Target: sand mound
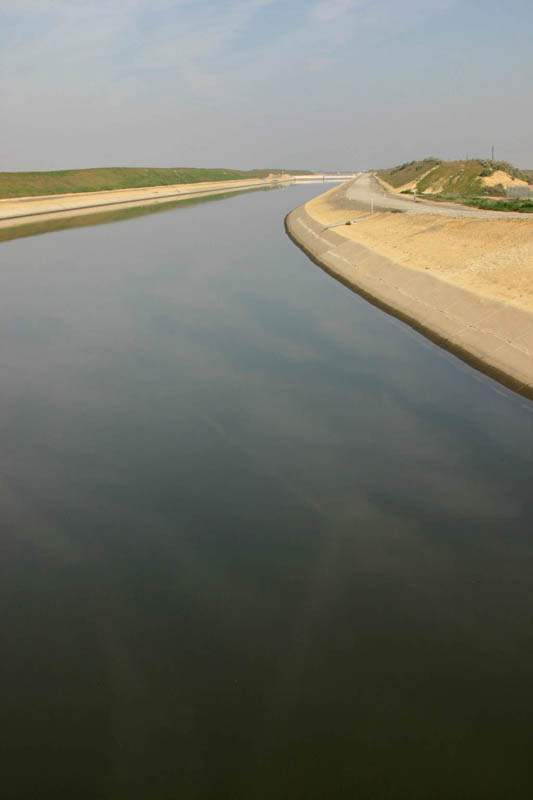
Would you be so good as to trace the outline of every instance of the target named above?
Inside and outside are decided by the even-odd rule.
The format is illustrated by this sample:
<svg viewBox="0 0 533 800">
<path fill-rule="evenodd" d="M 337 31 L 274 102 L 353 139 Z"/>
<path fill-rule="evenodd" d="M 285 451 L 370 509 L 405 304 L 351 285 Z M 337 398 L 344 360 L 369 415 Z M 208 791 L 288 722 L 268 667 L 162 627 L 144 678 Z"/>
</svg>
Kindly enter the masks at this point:
<svg viewBox="0 0 533 800">
<path fill-rule="evenodd" d="M 482 180 L 485 186 L 494 186 L 501 183 L 504 187 L 511 186 L 528 186 L 527 181 L 513 177 L 506 172 L 497 169 L 491 176 L 483 177 Z"/>
</svg>

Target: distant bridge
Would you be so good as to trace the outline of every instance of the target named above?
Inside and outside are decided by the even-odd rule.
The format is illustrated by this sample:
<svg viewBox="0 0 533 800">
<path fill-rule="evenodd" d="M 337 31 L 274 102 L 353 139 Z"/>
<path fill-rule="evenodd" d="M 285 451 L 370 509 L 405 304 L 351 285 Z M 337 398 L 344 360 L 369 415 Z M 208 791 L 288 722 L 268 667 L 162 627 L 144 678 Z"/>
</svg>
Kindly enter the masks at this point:
<svg viewBox="0 0 533 800">
<path fill-rule="evenodd" d="M 341 182 L 352 179 L 358 176 L 360 173 L 355 172 L 353 173 L 323 173 L 308 175 L 298 175 L 293 177 L 293 183 L 308 183 L 310 182 L 315 183 L 322 182 L 326 183 L 337 182 Z"/>
</svg>

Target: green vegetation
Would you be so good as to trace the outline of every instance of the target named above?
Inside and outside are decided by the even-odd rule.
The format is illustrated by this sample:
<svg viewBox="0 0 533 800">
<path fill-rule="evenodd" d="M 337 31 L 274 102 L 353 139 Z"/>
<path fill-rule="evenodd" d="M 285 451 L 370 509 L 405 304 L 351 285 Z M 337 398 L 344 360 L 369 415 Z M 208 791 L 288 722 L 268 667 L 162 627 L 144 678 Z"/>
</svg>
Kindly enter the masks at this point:
<svg viewBox="0 0 533 800">
<path fill-rule="evenodd" d="M 483 184 L 480 178 L 481 166 L 477 161 L 467 161 L 465 162 L 444 162 L 430 174 L 425 176 L 417 185 L 418 192 L 421 194 L 433 186 L 438 185 L 442 194 L 453 194 L 462 197 L 481 193 Z"/>
<path fill-rule="evenodd" d="M 406 162 L 398 166 L 388 169 L 378 171 L 378 175 L 389 184 L 396 188 L 416 180 L 417 181 L 426 173 L 442 163 L 440 159 L 429 157 L 419 161 L 414 161 Z"/>
<path fill-rule="evenodd" d="M 284 171 L 293 174 L 312 174 L 308 171 L 269 169 L 243 171 L 217 168 L 210 169 L 192 168 L 153 168 L 112 167 L 102 168 L 37 172 L 0 172 L 0 198 L 46 195 L 170 185 L 185 183 L 263 178 L 271 174 L 279 174 Z"/>
<path fill-rule="evenodd" d="M 505 172 L 514 178 L 518 178 L 527 181 L 527 176 L 519 170 L 506 162 L 496 162 L 474 159 L 466 161 L 444 162 L 429 175 L 425 176 L 419 183 L 417 187 L 420 194 L 436 185 L 440 187 L 440 194 L 455 195 L 459 197 L 471 197 L 482 194 L 505 195 L 505 188 L 500 184 L 496 187 L 485 186 L 482 180 L 483 177 L 488 177 L 498 171 Z"/>
<path fill-rule="evenodd" d="M 521 170 L 506 162 L 477 159 L 445 162 L 435 158 L 427 158 L 421 161 L 407 162 L 391 169 L 377 171 L 380 177 L 396 189 L 416 181 L 416 193 L 431 199 L 462 203 L 488 209 L 530 212 L 531 199 L 514 199 L 507 201 L 490 201 L 490 197 L 503 198 L 507 195 L 505 187 L 502 182 L 492 186 L 485 185 L 483 178 L 489 177 L 500 171 L 507 173 L 510 177 L 533 183 L 533 171 Z M 403 189 L 402 194 L 413 194 L 413 189 Z"/>
<path fill-rule="evenodd" d="M 378 171 L 378 175 L 393 187 L 397 188 L 416 180 L 418 193 L 429 191 L 437 185 L 439 193 L 463 197 L 474 196 L 480 194 L 493 194 L 501 197 L 503 186 L 489 187 L 483 184 L 482 178 L 491 176 L 497 171 L 504 171 L 512 177 L 533 183 L 533 171 L 523 171 L 506 162 L 475 159 L 445 162 L 435 158 L 427 158 L 423 160 L 407 162 L 396 167 Z"/>
<path fill-rule="evenodd" d="M 483 166 L 483 177 L 491 175 L 496 171 L 503 171 L 510 175 L 511 177 L 526 181 L 530 183 L 533 182 L 531 179 L 533 175 L 528 175 L 528 171 L 521 170 L 508 162 L 502 161 L 478 160 L 478 163 Z"/>
<path fill-rule="evenodd" d="M 486 210 L 509 211 L 514 211 L 526 213 L 533 213 L 533 200 L 525 199 L 526 200 L 516 199 L 499 201 L 486 198 L 471 198 L 464 201 L 466 205 L 472 206 Z"/>
<path fill-rule="evenodd" d="M 432 202 L 457 203 L 467 206 L 476 207 L 485 210 L 508 211 L 516 211 L 530 214 L 533 210 L 533 199 L 501 199 L 486 197 L 481 197 L 459 198 L 455 195 L 435 194 L 425 193 L 422 197 Z M 412 190 L 406 190 L 401 193 L 413 195 Z"/>
</svg>

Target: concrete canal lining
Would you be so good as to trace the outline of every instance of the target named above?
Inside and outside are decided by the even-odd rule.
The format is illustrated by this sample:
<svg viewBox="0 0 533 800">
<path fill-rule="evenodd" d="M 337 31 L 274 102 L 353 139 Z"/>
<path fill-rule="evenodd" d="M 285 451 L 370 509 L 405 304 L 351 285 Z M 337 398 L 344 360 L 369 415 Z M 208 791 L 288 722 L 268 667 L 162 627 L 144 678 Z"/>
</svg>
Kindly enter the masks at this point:
<svg viewBox="0 0 533 800">
<path fill-rule="evenodd" d="M 340 234 L 337 229 L 326 229 L 324 225 L 308 213 L 306 206 L 301 206 L 289 213 L 285 221 L 286 230 L 293 241 L 316 263 L 334 277 L 377 306 L 397 317 L 436 343 L 458 356 L 466 362 L 528 398 L 533 399 L 533 314 L 525 310 L 491 298 L 480 296 L 471 291 L 454 285 L 435 275 L 408 267 L 376 253 L 367 247 Z"/>
</svg>

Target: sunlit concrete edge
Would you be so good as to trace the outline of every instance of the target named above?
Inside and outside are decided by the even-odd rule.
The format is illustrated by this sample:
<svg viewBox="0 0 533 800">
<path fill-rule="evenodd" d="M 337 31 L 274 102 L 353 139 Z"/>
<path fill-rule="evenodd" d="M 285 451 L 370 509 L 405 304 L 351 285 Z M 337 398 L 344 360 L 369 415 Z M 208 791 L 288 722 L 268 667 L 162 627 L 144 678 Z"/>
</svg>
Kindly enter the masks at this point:
<svg viewBox="0 0 533 800">
<path fill-rule="evenodd" d="M 465 289 L 451 285 L 437 276 L 424 274 L 379 255 L 357 242 L 348 240 L 333 230 L 327 230 L 307 212 L 305 206 L 300 206 L 289 213 L 285 219 L 285 228 L 292 241 L 321 268 L 371 303 L 406 323 L 429 339 L 475 368 L 528 399 L 533 400 L 533 314 L 493 299 L 480 297 Z"/>
</svg>

